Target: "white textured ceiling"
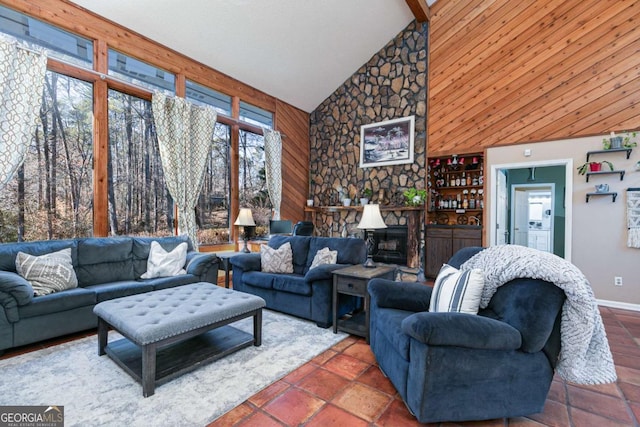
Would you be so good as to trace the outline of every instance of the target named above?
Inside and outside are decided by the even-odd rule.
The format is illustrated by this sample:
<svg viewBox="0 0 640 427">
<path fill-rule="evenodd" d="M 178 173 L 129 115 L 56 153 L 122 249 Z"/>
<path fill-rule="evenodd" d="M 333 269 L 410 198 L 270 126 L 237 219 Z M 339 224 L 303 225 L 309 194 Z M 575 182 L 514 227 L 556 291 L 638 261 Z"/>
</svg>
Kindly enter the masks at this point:
<svg viewBox="0 0 640 427">
<path fill-rule="evenodd" d="M 307 112 L 311 112 L 361 66 L 415 18 L 404 0 L 125 0 L 72 0 L 77 4 L 166 46 Z"/>
</svg>

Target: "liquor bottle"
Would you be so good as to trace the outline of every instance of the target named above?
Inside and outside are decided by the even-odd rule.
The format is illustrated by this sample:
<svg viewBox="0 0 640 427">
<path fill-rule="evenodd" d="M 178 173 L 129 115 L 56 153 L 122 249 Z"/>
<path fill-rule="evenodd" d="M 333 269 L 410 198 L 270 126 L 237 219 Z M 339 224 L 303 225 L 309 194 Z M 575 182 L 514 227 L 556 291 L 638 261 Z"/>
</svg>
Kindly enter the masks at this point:
<svg viewBox="0 0 640 427">
<path fill-rule="evenodd" d="M 455 184 L 456 186 L 460 186 L 461 184 L 460 174 L 456 176 Z"/>
</svg>

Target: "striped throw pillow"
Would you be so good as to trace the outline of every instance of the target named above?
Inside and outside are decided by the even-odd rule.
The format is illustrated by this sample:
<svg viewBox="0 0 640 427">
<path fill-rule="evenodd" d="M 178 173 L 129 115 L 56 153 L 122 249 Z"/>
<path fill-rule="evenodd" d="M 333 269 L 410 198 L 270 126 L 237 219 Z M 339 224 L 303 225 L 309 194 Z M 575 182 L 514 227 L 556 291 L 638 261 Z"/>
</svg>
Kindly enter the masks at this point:
<svg viewBox="0 0 640 427">
<path fill-rule="evenodd" d="M 459 312 L 471 314 L 477 314 L 480 304 L 481 296 L 484 284 L 483 273 L 481 269 L 474 269 L 463 272 L 449 265 L 444 264 L 439 272 L 434 285 L 430 302 L 429 312 Z"/>
</svg>

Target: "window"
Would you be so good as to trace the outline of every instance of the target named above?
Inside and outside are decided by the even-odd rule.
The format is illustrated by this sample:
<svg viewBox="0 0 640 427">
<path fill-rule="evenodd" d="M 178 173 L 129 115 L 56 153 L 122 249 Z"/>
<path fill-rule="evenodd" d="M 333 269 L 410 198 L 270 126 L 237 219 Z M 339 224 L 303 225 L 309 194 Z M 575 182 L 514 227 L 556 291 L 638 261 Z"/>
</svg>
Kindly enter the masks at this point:
<svg viewBox="0 0 640 427">
<path fill-rule="evenodd" d="M 257 235 L 265 234 L 270 217 L 271 205 L 268 195 L 268 191 L 266 187 L 264 142 L 264 136 L 246 131 L 240 129 L 239 148 L 239 199 L 240 207 L 248 207 L 252 209 L 254 219 L 257 226 Z"/>
<path fill-rule="evenodd" d="M 162 89 L 171 93 L 175 93 L 175 76 L 171 73 L 111 49 L 108 50 L 108 62 L 109 74 L 135 84 L 152 89 Z"/>
<path fill-rule="evenodd" d="M 111 235 L 173 235 L 174 205 L 165 183 L 152 116 L 151 102 L 110 89 L 109 96 L 109 132 L 108 179 L 108 213 L 109 231 Z"/>
<path fill-rule="evenodd" d="M 217 244 L 228 243 L 230 238 L 229 233 L 230 224 L 229 220 L 230 198 L 230 127 L 216 122 L 212 147 L 208 157 L 204 177 L 203 184 L 196 210 L 196 219 L 198 227 L 198 239 L 200 244 Z"/>
<path fill-rule="evenodd" d="M 240 120 L 246 121 L 248 123 L 262 127 L 265 127 L 270 129 L 273 128 L 273 114 L 270 112 L 244 102 L 240 102 Z"/>
<path fill-rule="evenodd" d="M 2 6 L 0 6 L 0 31 L 32 44 L 44 47 L 50 56 L 90 68 L 93 61 L 93 46 L 92 41 L 78 36 Z"/>
<path fill-rule="evenodd" d="M 0 240 L 4 242 L 12 241 L 57 239 L 90 236 L 93 230 L 92 189 L 93 142 L 92 137 L 92 85 L 86 82 L 52 72 L 47 72 L 39 122 L 24 163 L 16 175 L 0 193 Z"/>
<path fill-rule="evenodd" d="M 217 112 L 231 117 L 231 97 L 214 90 L 198 84 L 187 79 L 186 84 L 186 98 L 197 103 L 213 106 Z"/>
</svg>

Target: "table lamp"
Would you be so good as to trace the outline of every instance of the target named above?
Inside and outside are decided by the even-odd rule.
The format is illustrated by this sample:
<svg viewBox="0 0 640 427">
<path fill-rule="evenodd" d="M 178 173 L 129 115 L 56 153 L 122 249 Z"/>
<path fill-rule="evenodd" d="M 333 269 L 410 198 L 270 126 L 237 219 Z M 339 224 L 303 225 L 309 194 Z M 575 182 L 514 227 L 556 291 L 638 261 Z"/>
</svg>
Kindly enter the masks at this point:
<svg viewBox="0 0 640 427">
<path fill-rule="evenodd" d="M 381 215 L 379 204 L 369 204 L 364 206 L 362 217 L 357 227 L 357 228 L 366 230 L 367 259 L 363 266 L 369 268 L 374 268 L 376 266 L 372 259 L 374 242 L 373 231 L 376 229 L 380 229 L 387 228 Z"/>
<path fill-rule="evenodd" d="M 246 253 L 250 252 L 247 245 L 248 238 L 247 227 L 254 226 L 256 225 L 252 215 L 251 209 L 247 208 L 241 208 L 237 218 L 234 225 L 241 226 L 243 227 L 243 236 L 244 246 L 242 252 Z"/>
</svg>

